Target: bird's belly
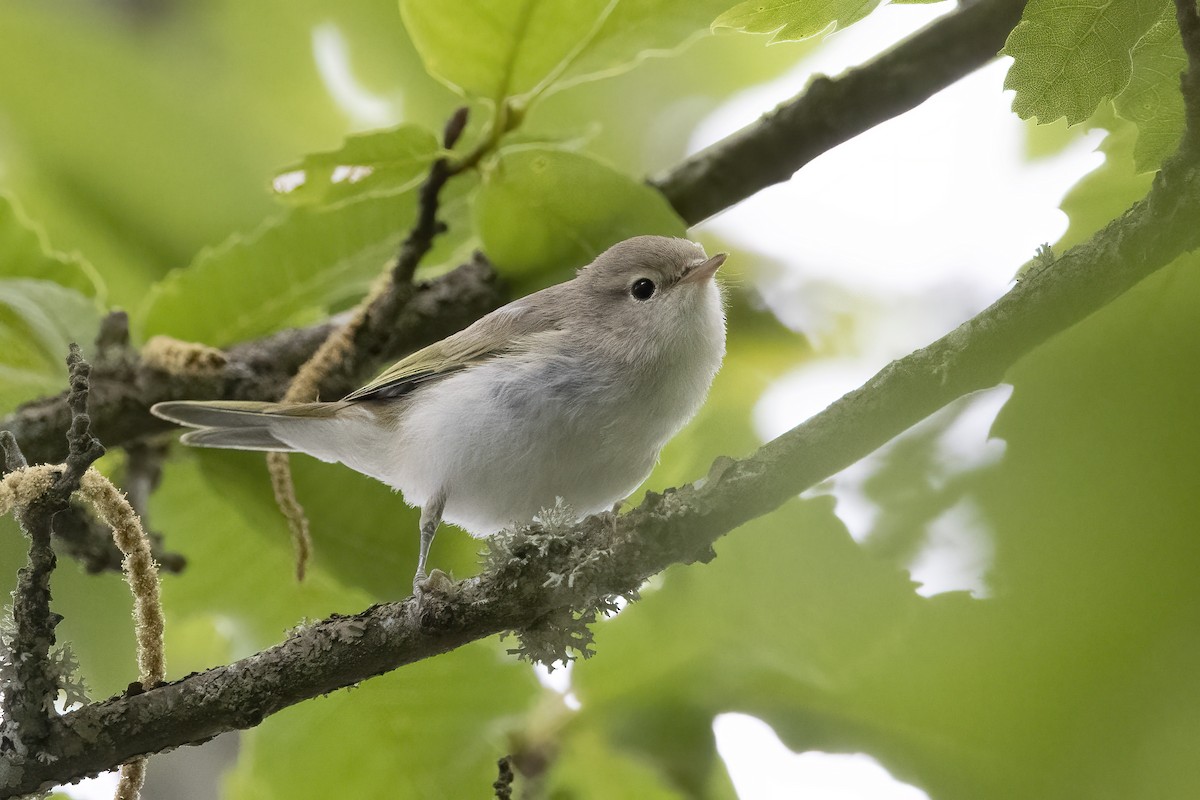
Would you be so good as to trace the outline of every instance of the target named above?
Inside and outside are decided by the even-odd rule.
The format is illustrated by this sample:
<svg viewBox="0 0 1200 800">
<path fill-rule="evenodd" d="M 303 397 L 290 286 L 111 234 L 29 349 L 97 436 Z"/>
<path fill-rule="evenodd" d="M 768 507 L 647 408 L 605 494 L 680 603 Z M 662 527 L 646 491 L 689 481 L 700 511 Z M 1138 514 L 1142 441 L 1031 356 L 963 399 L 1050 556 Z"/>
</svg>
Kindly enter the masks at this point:
<svg viewBox="0 0 1200 800">
<path fill-rule="evenodd" d="M 561 498 L 581 516 L 606 509 L 633 491 L 646 478 L 669 431 L 638 431 L 637 408 L 610 384 L 603 392 L 582 392 L 580 380 L 568 370 L 525 372 L 507 363 L 501 370 L 483 366 L 443 380 L 422 390 L 401 420 L 393 472 L 384 479 L 400 490 L 409 503 L 420 505 L 439 491 L 446 492 L 444 518 L 476 535 L 487 535 L 513 523 L 523 523 Z"/>
</svg>

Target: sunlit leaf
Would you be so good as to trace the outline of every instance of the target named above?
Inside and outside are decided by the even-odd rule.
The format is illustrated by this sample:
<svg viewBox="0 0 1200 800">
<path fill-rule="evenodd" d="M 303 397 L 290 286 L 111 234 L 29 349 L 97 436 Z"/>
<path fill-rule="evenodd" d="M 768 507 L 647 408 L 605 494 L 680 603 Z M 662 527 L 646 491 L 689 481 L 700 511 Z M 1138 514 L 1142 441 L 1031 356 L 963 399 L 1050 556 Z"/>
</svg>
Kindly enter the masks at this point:
<svg viewBox="0 0 1200 800">
<path fill-rule="evenodd" d="M 1009 36 L 1003 52 L 1014 59 L 1005 80 L 1004 88 L 1016 90 L 1012 108 L 1021 118 L 1037 117 L 1040 123 L 1048 123 L 1065 116 L 1070 125 L 1090 117 L 1100 101 L 1118 95 L 1129 82 L 1132 70 L 1131 52 L 1137 42 L 1160 17 L 1165 3 L 1161 0 L 1032 0 L 1026 7 L 1021 21 Z"/>
<path fill-rule="evenodd" d="M 250 235 L 236 235 L 219 247 L 203 251 L 189 267 L 175 270 L 153 287 L 140 312 L 141 332 L 145 337 L 162 334 L 218 346 L 260 336 L 358 292 L 389 263 L 416 211 L 414 191 L 366 198 L 331 208 L 299 207 L 271 221 Z"/>
<path fill-rule="evenodd" d="M 1134 158 L 1138 171 L 1149 171 L 1157 168 L 1164 158 L 1177 147 L 1185 126 L 1183 97 L 1180 88 L 1180 73 L 1187 64 L 1173 7 L 1167 7 L 1161 19 L 1151 27 L 1132 50 L 1133 70 L 1128 86 L 1113 100 L 1117 113 L 1138 125 L 1138 138 L 1134 150 Z"/>
<path fill-rule="evenodd" d="M 506 97 L 522 97 L 623 71 L 646 57 L 667 54 L 706 32 L 713 17 L 728 6 L 724 0 L 522 0 L 502 8 L 482 0 L 451 4 L 432 3 L 427 0 L 401 0 L 401 10 L 408 30 L 430 73 L 468 96 L 498 101 Z"/>
<path fill-rule="evenodd" d="M 421 180 L 438 151 L 438 140 L 429 130 L 416 125 L 404 125 L 397 128 L 348 137 L 338 150 L 307 155 L 298 163 L 281 170 L 271 185 L 279 198 L 290 204 L 329 203 L 379 191 L 394 193 L 410 189 Z"/>
<path fill-rule="evenodd" d="M 468 95 L 496 101 L 529 93 L 566 66 L 589 40 L 615 4 L 615 0 L 581 0 L 569 2 L 558 0 L 521 0 L 501 6 L 486 0 L 466 0 L 453 5 L 425 0 L 401 0 L 400 6 L 405 25 L 430 74 Z"/>
<path fill-rule="evenodd" d="M 793 0 L 748 0 L 735 6 L 719 16 L 712 25 L 715 29 L 726 28 L 755 34 L 773 34 L 769 43 L 804 40 L 830 28 L 843 28 L 864 18 L 880 4 L 881 0 L 818 0 L 814 2 L 797 2 Z"/>
<path fill-rule="evenodd" d="M 685 226 L 660 194 L 653 189 L 584 154 L 541 148 L 515 147 L 505 151 L 488 167 L 474 205 L 475 225 L 487 255 L 502 269 L 524 273 L 581 266 L 612 244 L 638 234 L 684 235 Z"/>
<path fill-rule="evenodd" d="M 21 211 L 13 200 L 0 192 L 0 278 L 15 278 L 22 277 L 49 281 L 87 296 L 103 300 L 103 282 L 92 266 L 78 255 L 69 255 L 53 251 L 42 233 Z"/>
<path fill-rule="evenodd" d="M 1060 252 L 1086 239 L 1121 214 L 1135 202 L 1145 196 L 1151 185 L 1152 176 L 1138 171 L 1135 167 L 1134 151 L 1139 134 L 1132 124 L 1118 119 L 1110 119 L 1111 131 L 1097 148 L 1105 157 L 1104 162 L 1070 189 L 1060 205 L 1062 211 L 1068 215 L 1070 225 L 1055 247 Z"/>
</svg>

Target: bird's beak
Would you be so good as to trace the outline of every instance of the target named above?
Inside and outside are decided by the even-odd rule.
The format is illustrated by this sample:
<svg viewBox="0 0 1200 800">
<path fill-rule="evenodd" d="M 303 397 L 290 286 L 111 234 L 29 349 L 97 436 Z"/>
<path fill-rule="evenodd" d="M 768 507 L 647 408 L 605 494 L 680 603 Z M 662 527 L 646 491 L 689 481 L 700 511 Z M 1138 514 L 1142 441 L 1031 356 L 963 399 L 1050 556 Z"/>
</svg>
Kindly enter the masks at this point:
<svg viewBox="0 0 1200 800">
<path fill-rule="evenodd" d="M 696 282 L 702 282 L 711 278 L 725 261 L 727 257 L 727 253 L 719 253 L 704 261 L 694 265 L 688 270 L 679 283 Z"/>
</svg>

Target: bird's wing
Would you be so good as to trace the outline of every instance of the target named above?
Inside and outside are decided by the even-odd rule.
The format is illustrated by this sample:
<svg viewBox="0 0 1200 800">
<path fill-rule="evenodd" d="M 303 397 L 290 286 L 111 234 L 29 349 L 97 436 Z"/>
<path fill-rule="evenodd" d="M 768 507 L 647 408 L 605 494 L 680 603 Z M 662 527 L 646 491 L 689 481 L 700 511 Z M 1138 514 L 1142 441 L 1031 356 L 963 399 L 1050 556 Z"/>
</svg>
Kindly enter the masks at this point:
<svg viewBox="0 0 1200 800">
<path fill-rule="evenodd" d="M 527 303 L 524 299 L 505 306 L 482 318 L 466 329 L 413 353 L 389 367 L 369 383 L 345 397 L 344 402 L 393 398 L 402 396 L 424 383 L 442 378 L 502 353 L 519 349 L 533 335 L 555 329 L 559 322 L 556 317 L 539 306 Z"/>
</svg>

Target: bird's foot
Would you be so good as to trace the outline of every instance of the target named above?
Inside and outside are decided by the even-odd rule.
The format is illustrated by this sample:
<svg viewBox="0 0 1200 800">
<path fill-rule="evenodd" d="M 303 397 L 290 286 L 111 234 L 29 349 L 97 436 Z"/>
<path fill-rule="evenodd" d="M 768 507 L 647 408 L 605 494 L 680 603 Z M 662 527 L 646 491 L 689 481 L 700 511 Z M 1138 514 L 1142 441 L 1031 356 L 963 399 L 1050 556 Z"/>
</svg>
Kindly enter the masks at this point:
<svg viewBox="0 0 1200 800">
<path fill-rule="evenodd" d="M 413 594 L 416 600 L 416 610 L 420 612 L 427 597 L 431 595 L 449 595 L 455 591 L 455 583 L 449 575 L 440 569 L 434 569 L 427 575 L 422 571 L 417 572 L 413 581 Z"/>
</svg>

